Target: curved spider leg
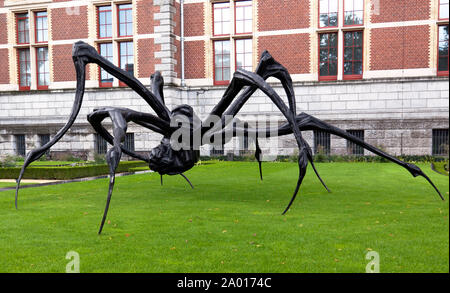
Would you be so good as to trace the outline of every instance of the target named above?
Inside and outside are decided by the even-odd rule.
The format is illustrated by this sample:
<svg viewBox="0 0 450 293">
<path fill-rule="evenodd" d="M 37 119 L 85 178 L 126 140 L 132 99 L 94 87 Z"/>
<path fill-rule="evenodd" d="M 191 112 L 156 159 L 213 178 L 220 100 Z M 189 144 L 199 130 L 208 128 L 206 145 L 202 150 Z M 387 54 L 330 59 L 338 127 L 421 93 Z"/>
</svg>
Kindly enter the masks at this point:
<svg viewBox="0 0 450 293">
<path fill-rule="evenodd" d="M 258 162 L 260 175 L 260 179 L 261 181 L 263 180 L 262 169 L 262 158 L 261 156 L 262 152 L 259 145 L 258 139 L 258 135 L 256 133 L 255 144 L 255 149 L 256 147 L 255 154 L 255 158 L 256 158 Z"/>
<path fill-rule="evenodd" d="M 413 164 L 402 161 L 393 156 L 390 155 L 377 148 L 350 134 L 343 130 L 331 125 L 312 116 L 305 113 L 302 113 L 296 117 L 298 121 L 299 128 L 305 130 L 320 130 L 339 136 L 348 140 L 370 151 L 395 163 L 405 168 L 411 173 L 413 177 L 421 176 L 425 178 L 432 186 L 438 194 L 442 200 L 446 200 L 444 198 L 433 182 L 431 180 L 419 167 Z"/>
<path fill-rule="evenodd" d="M 441 199 L 445 200 L 440 192 L 428 176 L 417 166 L 413 164 L 402 161 L 395 157 L 390 155 L 379 149 L 354 136 L 345 131 L 327 123 L 319 119 L 305 113 L 302 113 L 296 116 L 296 122 L 299 129 L 303 131 L 312 130 L 320 130 L 339 136 L 356 144 L 370 151 L 375 154 L 387 159 L 401 166 L 410 172 L 413 177 L 421 176 L 425 178 L 436 191 Z M 268 137 L 270 137 L 272 133 L 277 133 L 278 136 L 293 134 L 289 124 L 285 123 L 278 128 L 278 131 L 268 129 L 260 130 L 249 129 L 250 132 L 265 132 Z"/>
<path fill-rule="evenodd" d="M 161 72 L 157 71 L 153 74 L 152 74 L 150 78 L 151 82 L 151 91 L 160 102 L 165 105 L 163 89 L 164 85 L 164 80 L 161 74 Z"/>
<path fill-rule="evenodd" d="M 68 130 L 73 124 L 80 110 L 82 104 L 85 86 L 85 78 L 86 72 L 85 67 L 88 62 L 86 58 L 80 57 L 81 58 L 75 57 L 73 59 L 76 71 L 77 82 L 75 99 L 73 105 L 69 119 L 66 123 L 49 142 L 42 146 L 38 148 L 31 150 L 27 155 L 25 159 L 17 180 L 16 181 L 15 204 L 16 209 L 18 209 L 18 192 L 20 188 L 20 183 L 23 177 L 24 173 L 26 169 L 30 164 L 38 159 L 57 142 L 61 139 L 61 138 Z"/>
<path fill-rule="evenodd" d="M 160 181 L 162 187 L 163 185 L 163 176 L 164 175 L 160 174 Z"/>
<path fill-rule="evenodd" d="M 289 104 L 290 110 L 295 118 L 296 114 L 296 106 L 295 95 L 292 83 L 292 80 L 287 69 L 273 58 L 268 51 L 264 51 L 261 56 L 260 61 L 255 72 L 265 80 L 270 77 L 274 77 L 280 80 L 285 91 Z M 226 92 L 221 100 L 211 112 L 210 117 L 215 115 L 220 117 L 222 117 L 222 129 L 226 127 L 225 118 L 226 116 L 230 116 L 234 117 L 257 89 L 257 86 L 253 85 L 249 85 L 239 97 L 231 104 L 234 96 L 229 96 Z M 330 191 L 320 176 L 313 161 L 312 151 L 307 152 L 307 157 L 312 166 L 315 173 L 318 178 L 329 193 Z M 310 147 L 300 134 L 300 139 L 301 143 L 308 150 Z M 214 131 L 218 131 L 218 129 L 211 128 L 202 129 L 202 134 L 210 130 Z"/>
<path fill-rule="evenodd" d="M 182 173 L 179 174 L 188 182 L 192 189 L 194 189 L 194 187 L 188 178 Z"/>
<path fill-rule="evenodd" d="M 127 127 L 127 123 L 119 109 L 110 108 L 102 111 L 107 113 L 111 119 L 113 126 L 113 145 L 108 151 L 106 155 L 106 160 L 108 164 L 109 168 L 109 173 L 110 177 L 108 193 L 106 204 L 102 220 L 100 226 L 98 234 L 101 234 L 107 215 L 110 203 L 115 181 L 115 171 L 120 163 L 120 159 L 122 154 L 121 144 L 125 138 Z M 94 120 L 95 114 L 90 116 L 89 122 L 96 121 Z M 96 113 L 105 114 L 101 112 L 93 112 Z"/>
<path fill-rule="evenodd" d="M 229 87 L 227 89 L 221 101 L 213 110 L 212 113 L 220 112 L 225 103 L 230 103 L 231 101 L 239 92 L 244 86 L 256 86 L 269 97 L 282 113 L 288 121 L 288 122 L 296 140 L 299 148 L 299 157 L 298 161 L 299 169 L 299 175 L 295 191 L 289 204 L 283 213 L 284 214 L 288 211 L 296 196 L 305 175 L 308 163 L 308 150 L 302 140 L 302 136 L 300 130 L 296 124 L 295 117 L 290 109 L 286 106 L 281 98 L 265 81 L 262 77 L 257 74 L 242 69 L 238 69 L 234 74 Z"/>
</svg>

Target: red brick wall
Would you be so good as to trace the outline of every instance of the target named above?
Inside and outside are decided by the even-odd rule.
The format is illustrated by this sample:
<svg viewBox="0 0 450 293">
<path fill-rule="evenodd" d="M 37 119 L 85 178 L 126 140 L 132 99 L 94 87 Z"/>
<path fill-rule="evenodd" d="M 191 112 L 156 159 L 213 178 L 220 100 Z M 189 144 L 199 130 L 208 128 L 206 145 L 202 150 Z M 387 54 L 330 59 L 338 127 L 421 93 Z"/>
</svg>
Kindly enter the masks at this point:
<svg viewBox="0 0 450 293">
<path fill-rule="evenodd" d="M 8 43 L 7 36 L 7 15 L 6 13 L 4 14 L 0 14 L 0 44 L 6 44 Z"/>
<path fill-rule="evenodd" d="M 137 3 L 137 34 L 150 34 L 154 32 L 154 27 L 158 21 L 156 21 L 152 18 L 155 12 L 159 12 L 160 8 L 159 6 L 154 6 L 153 1 L 149 0 L 138 0 Z"/>
<path fill-rule="evenodd" d="M 258 42 L 258 56 L 260 56 L 264 50 L 268 50 L 271 55 L 280 63 L 287 68 L 290 74 L 310 73 L 310 41 L 309 34 L 297 34 L 293 35 L 289 35 L 269 36 L 259 37 Z"/>
<path fill-rule="evenodd" d="M 430 0 L 394 0 L 396 1 L 388 0 L 379 0 L 379 8 L 378 6 L 379 15 L 372 14 L 371 22 L 375 23 L 386 22 L 406 21 L 417 20 L 425 20 L 430 18 L 430 11 L 431 7 Z"/>
<path fill-rule="evenodd" d="M 185 42 L 185 79 L 205 78 L 205 65 L 204 48 L 205 44 L 204 41 L 191 41 L 189 42 Z"/>
<path fill-rule="evenodd" d="M 51 9 L 52 35 L 53 40 L 79 39 L 88 38 L 88 23 L 87 6 L 81 6 L 79 10 L 81 14 L 77 15 L 75 14 L 71 15 L 67 15 L 66 8 L 61 8 Z"/>
<path fill-rule="evenodd" d="M 158 64 L 160 61 L 160 59 L 154 59 L 154 52 L 160 50 L 160 45 L 154 45 L 154 39 L 137 39 L 138 60 L 137 61 L 139 65 L 139 71 L 138 78 L 148 78 L 154 73 L 155 69 L 155 64 Z"/>
<path fill-rule="evenodd" d="M 199 36 L 205 34 L 204 29 L 204 3 L 195 3 L 193 4 L 184 4 L 184 28 L 186 37 L 193 36 Z"/>
<path fill-rule="evenodd" d="M 72 47 L 71 43 L 66 45 L 53 45 L 52 48 L 53 74 L 54 82 L 72 81 L 76 81 L 76 74 L 74 66 L 72 59 Z M 89 80 L 89 67 L 87 66 L 86 80 Z"/>
<path fill-rule="evenodd" d="M 8 84 L 10 83 L 9 76 L 9 60 L 8 49 L 0 49 L 0 60 L 2 60 L 2 68 L 0 71 L 0 84 Z"/>
<path fill-rule="evenodd" d="M 266 0 L 262 1 L 258 1 L 258 27 L 260 31 L 277 30 L 285 30 L 290 29 L 305 28 L 309 27 L 310 21 L 309 13 L 310 7 L 310 0 L 287 0 L 283 1 L 275 0 Z"/>
<path fill-rule="evenodd" d="M 371 53 L 370 70 L 410 69 L 411 68 L 429 68 L 430 40 L 430 30 L 429 26 L 409 26 L 405 27 L 385 28 L 372 29 L 371 34 Z"/>
</svg>

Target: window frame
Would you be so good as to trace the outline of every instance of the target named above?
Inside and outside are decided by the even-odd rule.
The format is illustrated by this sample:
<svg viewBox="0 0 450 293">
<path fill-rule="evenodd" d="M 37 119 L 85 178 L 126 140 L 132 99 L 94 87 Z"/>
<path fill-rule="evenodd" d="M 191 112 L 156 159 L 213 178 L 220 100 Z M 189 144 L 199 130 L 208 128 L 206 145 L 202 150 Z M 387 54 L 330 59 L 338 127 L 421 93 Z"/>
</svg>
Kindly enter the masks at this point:
<svg viewBox="0 0 450 293">
<path fill-rule="evenodd" d="M 365 0 L 361 0 L 363 5 L 362 16 L 362 23 L 360 24 L 353 24 L 349 25 L 345 24 L 345 13 L 351 11 L 354 13 L 355 12 L 354 8 L 353 10 L 346 11 L 345 8 L 345 4 L 346 0 L 343 0 L 343 6 L 342 19 L 342 23 L 344 27 L 355 27 L 364 26 L 365 18 L 364 20 L 365 4 Z M 353 0 L 353 5 L 355 1 L 356 0 Z M 357 11 L 359 11 L 358 9 Z"/>
<path fill-rule="evenodd" d="M 317 63 L 318 69 L 318 73 L 319 81 L 336 81 L 339 73 L 338 67 L 339 63 L 339 49 L 338 51 L 339 45 L 339 32 L 337 31 L 332 31 L 330 32 L 321 32 L 317 35 L 319 36 L 318 41 L 318 65 Z M 337 41 L 336 47 L 330 47 L 328 41 L 328 51 L 332 48 L 336 48 L 336 59 L 337 57 L 336 66 L 336 75 L 330 76 L 332 75 L 325 76 L 321 76 L 320 73 L 320 62 L 321 64 L 320 55 L 320 35 L 324 35 L 322 34 L 336 34 L 336 43 Z M 328 69 L 330 61 L 327 61 L 328 65 Z"/>
<path fill-rule="evenodd" d="M 364 148 L 361 146 L 348 140 L 347 141 L 347 153 L 348 155 L 357 156 L 364 156 L 364 152 L 365 152 Z M 362 140 L 363 142 L 365 139 L 365 130 L 363 129 L 350 129 L 345 131 L 347 132 L 347 133 L 353 136 Z M 358 135 L 355 135 L 355 133 L 359 133 L 363 135 L 362 136 Z M 355 151 L 359 151 L 361 153 L 355 153 Z"/>
<path fill-rule="evenodd" d="M 228 7 L 226 8 L 217 8 L 221 10 L 225 9 L 229 9 L 230 11 L 231 12 L 231 2 L 229 1 L 224 1 L 222 2 L 213 2 L 212 5 L 212 33 L 213 37 L 222 37 L 229 36 L 231 35 L 231 31 L 227 34 L 215 34 L 215 17 L 216 19 L 215 10 L 217 10 L 213 7 L 217 4 L 228 4 Z M 231 13 L 230 14 L 230 18 L 228 22 L 230 26 L 231 20 Z M 222 26 L 222 33 L 223 31 L 223 20 L 220 22 Z"/>
<path fill-rule="evenodd" d="M 320 21 L 320 2 L 322 1 L 318 0 L 318 28 L 323 29 L 338 28 L 339 26 L 339 1 L 337 0 L 335 0 L 337 3 L 337 9 L 336 16 L 337 14 L 336 26 L 321 26 Z M 328 10 L 328 17 L 330 14 L 329 9 Z M 330 0 L 326 0 L 328 1 L 328 5 L 330 2 Z M 329 7 L 329 5 L 327 6 Z M 331 0 L 332 1 L 334 0 Z M 329 21 L 328 22 L 329 24 Z"/>
<path fill-rule="evenodd" d="M 36 44 L 43 44 L 48 43 L 48 12 L 45 10 L 41 11 L 33 11 L 34 13 L 34 31 L 35 37 L 34 39 Z M 47 24 L 47 29 L 38 29 L 38 25 L 37 22 L 39 18 L 46 18 Z M 42 41 L 38 41 L 38 30 L 43 31 L 47 31 L 47 40 Z M 44 12 L 46 13 L 45 16 L 39 16 L 36 14 Z"/>
<path fill-rule="evenodd" d="M 449 133 L 449 129 L 447 128 L 435 128 L 437 129 L 432 129 L 432 138 L 431 155 L 434 156 L 446 156 L 449 154 L 441 153 L 437 153 L 434 151 L 439 150 L 440 150 L 440 145 L 435 145 L 443 139 L 442 137 L 439 137 L 439 141 L 435 134 L 440 133 L 438 132 L 444 133 L 445 131 L 447 138 L 447 144 L 448 146 Z"/>
<path fill-rule="evenodd" d="M 445 5 L 450 6 L 450 3 L 445 4 L 441 4 L 441 0 L 439 0 L 438 5 L 438 20 L 449 20 L 449 18 L 441 18 L 440 15 L 441 10 L 441 6 Z M 447 8 L 449 8 L 448 6 Z"/>
<path fill-rule="evenodd" d="M 249 53 L 246 50 L 245 41 L 248 40 L 251 42 L 251 52 L 250 50 L 251 56 L 251 66 L 250 64 L 251 69 L 249 70 L 245 68 L 246 66 L 239 67 L 245 69 L 243 70 L 253 71 L 253 38 L 239 38 L 241 39 L 235 39 L 234 42 L 235 51 L 234 49 L 235 57 L 235 70 L 239 69 L 238 68 L 237 62 L 238 60 L 237 55 L 240 54 L 244 55 L 244 62 L 245 60 L 245 55 Z M 244 52 L 242 53 L 238 53 L 237 48 L 237 42 L 240 42 L 238 41 L 243 41 L 244 43 Z M 231 67 L 230 69 L 230 78 L 231 76 Z M 231 53 L 230 56 L 231 58 Z"/>
<path fill-rule="evenodd" d="M 342 49 L 343 47 L 342 54 L 342 72 L 343 80 L 356 80 L 361 79 L 363 78 L 364 70 L 364 30 L 349 30 L 343 32 L 343 40 Z M 345 42 L 345 34 L 348 33 L 354 33 L 357 32 L 361 32 L 362 36 L 361 55 L 361 74 L 352 74 L 346 75 L 344 70 L 345 66 L 345 47 L 346 49 Z M 352 59 L 352 64 L 356 61 Z M 352 44 L 354 45 L 354 38 Z M 352 46 L 353 49 L 356 46 Z"/>
<path fill-rule="evenodd" d="M 113 10 L 112 5 L 98 5 L 97 7 L 96 5 L 97 24 L 97 38 L 102 40 L 105 39 L 111 39 L 113 36 L 113 21 L 112 23 Z M 107 13 L 105 12 L 110 12 L 111 14 L 111 25 L 110 23 L 111 29 L 111 36 L 103 37 L 100 36 L 101 27 L 103 26 L 107 26 L 108 24 L 101 25 L 100 22 L 100 14 L 103 13 Z M 109 7 L 109 10 L 101 11 L 100 10 L 101 7 Z"/>
<path fill-rule="evenodd" d="M 128 38 L 133 36 L 134 32 L 133 23 L 134 25 L 133 18 L 133 14 L 132 16 L 133 10 L 132 3 L 120 3 L 119 5 L 118 3 L 116 8 L 117 14 L 117 37 L 120 38 Z M 127 10 L 131 10 L 131 22 L 132 28 L 131 35 L 121 35 L 120 28 L 120 23 L 121 25 L 120 18 L 120 11 L 125 11 Z M 123 8 L 121 9 L 120 7 L 126 5 L 131 5 L 131 7 L 129 8 Z M 130 22 L 123 22 L 124 24 L 128 24 Z M 129 33 L 127 29 L 125 33 Z"/>
<path fill-rule="evenodd" d="M 28 11 L 24 12 L 21 12 L 15 13 L 16 24 L 15 29 L 16 27 L 16 43 L 19 45 L 29 45 L 30 43 L 30 15 Z M 19 30 L 19 20 L 23 20 L 21 19 L 26 19 L 28 22 L 28 30 L 22 31 L 24 32 L 28 31 L 28 42 L 21 43 L 19 37 L 20 32 L 23 32 Z M 28 16 L 24 17 L 20 17 L 18 16 L 22 14 L 26 14 Z"/>
<path fill-rule="evenodd" d="M 17 155 L 22 157 L 26 156 L 26 138 L 25 134 L 14 134 L 14 140 L 15 146 L 14 144 L 16 156 Z M 21 152 L 22 148 L 19 148 L 20 145 L 23 145 L 23 149 L 23 153 Z M 21 141 L 21 142 L 18 141 L 19 137 Z M 23 144 L 21 143 L 22 141 L 23 138 Z"/>
<path fill-rule="evenodd" d="M 245 35 L 252 34 L 253 32 L 253 1 L 251 0 L 237 0 L 235 1 L 234 2 L 234 34 L 237 35 Z M 247 32 L 245 31 L 241 33 L 238 33 L 237 30 L 237 14 L 236 12 L 238 5 L 236 4 L 240 2 L 248 2 L 251 4 L 249 5 L 243 5 L 238 7 L 246 7 L 248 6 L 252 8 L 251 19 L 252 24 L 251 27 L 251 31 Z M 245 8 L 244 10 L 244 19 L 242 20 L 240 20 L 244 22 L 244 31 L 245 29 L 245 21 L 249 19 L 246 19 L 245 16 Z"/>
<path fill-rule="evenodd" d="M 213 79 L 214 85 L 228 85 L 230 82 L 230 80 L 223 80 L 223 79 L 219 81 L 216 80 L 216 62 L 215 64 L 216 56 L 216 50 L 215 50 L 217 41 L 218 42 L 230 42 L 230 50 L 231 48 L 231 40 L 229 39 L 224 39 L 220 40 L 214 40 L 213 43 Z M 230 73 L 230 79 L 231 77 L 231 49 L 230 52 L 229 56 L 230 60 L 230 67 L 229 65 Z M 223 76 L 223 68 L 227 68 L 223 66 L 222 67 L 222 78 Z M 222 54 L 221 55 L 223 56 L 223 49 L 221 50 Z M 222 66 L 223 64 L 223 58 L 222 59 Z"/>
<path fill-rule="evenodd" d="M 29 91 L 31 87 L 31 79 L 32 81 L 31 74 L 31 52 L 29 47 L 25 47 L 27 48 L 18 48 L 16 52 L 17 52 L 18 73 L 18 78 L 19 91 Z M 28 63 L 29 63 L 30 70 L 30 74 L 29 85 L 27 86 L 21 86 L 22 75 L 21 74 L 21 63 L 20 52 L 22 51 L 26 51 L 30 52 L 28 54 L 29 58 L 25 61 Z M 27 80 L 28 82 L 28 78 L 27 76 Z"/>
<path fill-rule="evenodd" d="M 48 47 L 44 46 L 42 47 L 37 47 L 35 48 L 36 58 L 36 81 L 37 89 L 40 90 L 47 90 L 49 86 L 49 84 L 45 85 L 39 85 L 39 78 L 40 74 L 48 74 L 48 83 L 50 83 L 50 71 L 42 73 L 39 72 L 39 57 L 38 50 L 42 48 L 46 48 L 47 50 L 47 59 L 43 61 L 47 61 L 48 63 L 48 70 L 50 70 L 49 55 L 48 57 L 49 52 Z"/>
<path fill-rule="evenodd" d="M 440 36 L 440 31 L 439 33 L 440 27 L 449 26 L 448 22 L 447 24 L 440 24 L 438 25 L 437 36 L 437 62 L 436 64 L 437 76 L 449 76 L 449 55 L 447 55 L 447 71 L 439 71 L 439 61 L 440 57 L 439 52 L 439 43 L 441 42 L 439 38 Z M 447 46 L 449 47 L 450 36 L 448 41 L 447 39 Z M 450 28 L 449 29 L 450 31 Z"/>
<path fill-rule="evenodd" d="M 328 155 L 332 154 L 331 153 L 331 134 L 327 132 L 319 130 L 314 130 L 313 132 L 314 152 L 315 155 L 318 154 L 318 146 L 323 146 L 325 151 L 323 154 Z M 326 137 L 326 145 L 322 145 L 318 142 L 323 138 Z"/>
<path fill-rule="evenodd" d="M 98 75 L 99 83 L 99 87 L 103 87 L 107 88 L 109 87 L 113 87 L 114 79 L 114 77 L 112 82 L 102 82 L 101 75 L 103 69 L 99 66 Z M 114 51 L 113 44 L 113 42 L 102 42 L 97 44 L 98 49 L 97 49 L 99 54 L 104 57 L 107 58 L 101 54 L 101 45 L 106 44 L 110 44 L 112 47 L 112 52 Z M 120 47 L 119 49 L 119 53 L 120 55 Z M 120 56 L 119 55 L 119 60 L 120 60 Z M 115 56 L 111 56 L 112 58 Z"/>
<path fill-rule="evenodd" d="M 118 67 L 122 69 L 121 66 L 122 66 L 121 61 L 121 44 L 124 43 L 132 43 L 133 48 L 132 52 L 133 60 L 133 77 L 134 75 L 135 54 L 134 53 L 135 45 L 133 40 L 125 40 L 123 41 L 117 42 L 118 58 Z M 119 81 L 119 86 L 121 87 L 123 87 L 128 86 L 125 83 L 120 80 Z M 132 56 L 127 54 L 123 56 Z M 128 73 L 125 69 L 122 70 L 126 71 Z M 127 48 L 127 52 L 128 54 L 128 50 Z"/>
</svg>

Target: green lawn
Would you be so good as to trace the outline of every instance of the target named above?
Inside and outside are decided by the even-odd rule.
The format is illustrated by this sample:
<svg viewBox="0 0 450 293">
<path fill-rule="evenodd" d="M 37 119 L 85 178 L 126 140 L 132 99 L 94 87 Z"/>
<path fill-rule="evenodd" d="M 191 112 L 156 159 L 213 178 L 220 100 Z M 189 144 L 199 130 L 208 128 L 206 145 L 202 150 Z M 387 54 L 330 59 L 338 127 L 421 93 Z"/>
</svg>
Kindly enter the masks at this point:
<svg viewBox="0 0 450 293">
<path fill-rule="evenodd" d="M 14 210 L 14 191 L 0 192 L 0 272 L 64 272 L 68 262 L 65 258 L 67 251 L 79 252 L 81 272 L 365 272 L 367 252 L 373 250 L 380 254 L 380 272 L 449 272 L 449 231 L 448 178 L 431 171 L 428 164 L 420 165 L 441 190 L 447 201 L 442 202 L 429 184 L 422 178 L 414 178 L 405 170 L 397 165 L 385 163 L 331 163 L 317 164 L 318 170 L 333 192 L 328 194 L 314 175 L 310 167 L 296 201 L 285 216 L 281 215 L 291 196 L 296 184 L 298 169 L 295 163 L 263 163 L 264 181 L 260 183 L 257 163 L 232 162 L 197 166 L 186 174 L 196 187 L 192 191 L 181 176 L 164 177 L 164 186 L 160 186 L 158 174 L 143 174 L 117 178 L 108 219 L 102 235 L 97 234 L 105 202 L 108 184 L 108 179 L 21 190 L 19 198 L 19 211 Z"/>
</svg>

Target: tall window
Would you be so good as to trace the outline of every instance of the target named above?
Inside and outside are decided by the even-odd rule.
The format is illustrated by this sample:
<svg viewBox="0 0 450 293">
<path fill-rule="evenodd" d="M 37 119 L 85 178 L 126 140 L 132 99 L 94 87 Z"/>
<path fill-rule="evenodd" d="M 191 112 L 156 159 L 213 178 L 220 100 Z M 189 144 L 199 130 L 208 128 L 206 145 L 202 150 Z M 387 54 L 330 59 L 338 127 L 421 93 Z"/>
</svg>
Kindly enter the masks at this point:
<svg viewBox="0 0 450 293">
<path fill-rule="evenodd" d="M 231 16 L 230 11 L 230 4 L 228 3 L 214 3 L 213 6 L 214 29 L 214 35 L 216 36 L 229 35 L 230 33 L 230 20 Z"/>
<path fill-rule="evenodd" d="M 364 155 L 364 148 L 352 142 L 348 141 L 347 142 L 347 151 L 349 155 Z M 364 141 L 364 130 L 347 130 L 348 133 Z"/>
<path fill-rule="evenodd" d="M 135 151 L 135 144 L 134 133 L 127 133 L 125 139 L 124 144 L 125 148 L 131 151 Z"/>
<path fill-rule="evenodd" d="M 39 139 L 40 147 L 44 146 L 46 144 L 50 141 L 50 135 L 48 134 L 40 134 L 38 135 Z M 46 155 L 48 156 L 50 153 L 50 149 L 46 151 L 45 154 Z"/>
<path fill-rule="evenodd" d="M 338 34 L 336 33 L 324 33 L 319 35 L 319 80 L 337 80 L 337 64 Z"/>
<path fill-rule="evenodd" d="M 449 0 L 439 0 L 439 19 L 449 19 Z"/>
<path fill-rule="evenodd" d="M 107 141 L 100 135 L 96 133 L 95 136 L 95 143 L 96 153 L 99 154 L 106 154 L 107 152 Z"/>
<path fill-rule="evenodd" d="M 99 46 L 99 52 L 101 56 L 105 57 L 108 61 L 113 62 L 113 44 L 111 43 L 100 43 Z M 101 68 L 100 69 L 99 75 L 100 82 L 100 86 L 103 87 L 111 87 L 113 82 L 113 76 L 108 73 L 108 72 Z"/>
<path fill-rule="evenodd" d="M 248 71 L 252 71 L 252 39 L 239 39 L 235 41 L 236 46 L 235 51 L 236 49 L 236 69 L 240 69 L 240 68 L 244 69 Z"/>
<path fill-rule="evenodd" d="M 109 5 L 103 5 L 97 6 L 97 44 L 99 54 L 112 63 L 118 59 L 118 67 L 124 70 L 132 76 L 134 75 L 134 49 L 132 37 L 133 37 L 133 17 L 132 4 L 126 3 L 125 4 Z M 99 67 L 98 76 L 100 87 L 112 87 L 114 83 L 114 77 L 103 69 Z M 125 86 L 125 83 L 119 81 L 119 86 Z"/>
<path fill-rule="evenodd" d="M 230 43 L 229 39 L 224 41 L 214 41 L 214 52 L 215 68 L 214 79 L 216 84 L 227 84 L 230 79 Z"/>
<path fill-rule="evenodd" d="M 363 68 L 363 31 L 357 31 L 353 32 L 344 32 L 344 68 L 343 72 L 344 76 L 344 79 L 358 79 L 362 78 Z"/>
<path fill-rule="evenodd" d="M 119 45 L 119 67 L 124 70 L 133 77 L 134 71 L 134 59 L 133 46 L 133 42 L 120 42 Z M 121 82 L 120 83 L 122 85 L 126 85 Z"/>
<path fill-rule="evenodd" d="M 111 38 L 112 36 L 112 11 L 111 6 L 99 6 L 98 8 L 97 6 L 98 27 L 98 38 Z"/>
<path fill-rule="evenodd" d="M 37 85 L 38 89 L 44 89 L 48 88 L 49 82 L 49 69 L 48 52 L 48 48 L 46 47 L 39 47 L 41 48 L 36 48 L 37 62 Z"/>
<path fill-rule="evenodd" d="M 330 134 L 326 132 L 314 130 L 314 150 L 315 154 L 330 154 Z"/>
<path fill-rule="evenodd" d="M 123 5 L 118 5 L 118 33 L 119 37 L 127 36 L 131 36 L 133 35 L 132 14 L 132 4 L 121 4 Z"/>
<path fill-rule="evenodd" d="M 29 90 L 31 85 L 31 69 L 30 54 L 30 50 L 29 48 L 26 48 L 22 49 L 18 49 L 18 55 L 19 77 L 19 89 L 22 90 Z"/>
<path fill-rule="evenodd" d="M 338 25 L 338 0 L 320 0 L 319 3 L 319 27 L 337 27 Z"/>
<path fill-rule="evenodd" d="M 223 85 L 228 84 L 231 77 L 231 72 L 237 69 L 242 68 L 249 71 L 253 71 L 253 62 L 252 51 L 253 47 L 252 43 L 253 21 L 253 2 L 249 0 L 224 1 L 212 4 L 213 16 L 213 32 L 214 72 L 214 85 Z"/>
<path fill-rule="evenodd" d="M 15 146 L 16 154 L 20 156 L 25 156 L 26 152 L 25 137 L 25 135 L 23 134 L 17 134 L 19 135 L 14 135 L 15 142 Z"/>
<path fill-rule="evenodd" d="M 235 3 L 235 16 L 236 20 L 235 25 L 235 33 L 237 34 L 250 33 L 252 32 L 252 1 L 240 1 Z"/>
<path fill-rule="evenodd" d="M 432 155 L 437 155 L 441 156 L 450 154 L 449 153 L 449 129 L 433 129 L 432 132 Z"/>
<path fill-rule="evenodd" d="M 344 0 L 344 25 L 348 26 L 357 25 L 362 25 L 363 23 L 364 7 L 364 0 Z"/>
<path fill-rule="evenodd" d="M 48 40 L 48 28 L 47 17 L 47 13 L 46 11 L 42 11 L 40 12 L 36 12 L 35 15 L 35 33 L 36 43 L 40 43 L 49 41 Z"/>
<path fill-rule="evenodd" d="M 438 75 L 448 75 L 449 73 L 449 26 L 448 24 L 446 25 L 442 25 L 438 27 L 438 63 L 437 67 Z"/>
<path fill-rule="evenodd" d="M 16 15 L 17 30 L 17 43 L 20 44 L 28 44 L 29 42 L 29 18 L 28 13 L 22 13 Z"/>
</svg>

